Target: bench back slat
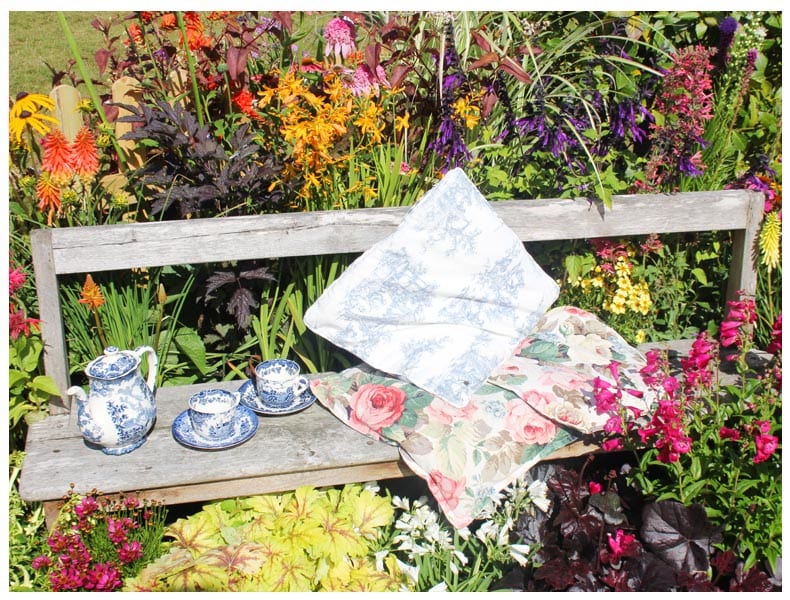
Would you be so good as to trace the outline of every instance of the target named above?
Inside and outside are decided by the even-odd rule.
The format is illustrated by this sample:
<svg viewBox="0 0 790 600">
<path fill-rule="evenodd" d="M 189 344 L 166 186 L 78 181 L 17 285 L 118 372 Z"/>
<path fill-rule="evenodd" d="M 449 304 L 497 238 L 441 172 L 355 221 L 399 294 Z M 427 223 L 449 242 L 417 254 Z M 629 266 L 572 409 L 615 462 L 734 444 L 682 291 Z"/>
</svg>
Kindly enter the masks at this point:
<svg viewBox="0 0 790 600">
<path fill-rule="evenodd" d="M 42 330 L 45 346 L 45 369 L 64 393 L 69 384 L 69 369 L 57 280 L 58 274 L 89 273 L 145 267 L 326 254 L 360 253 L 393 232 L 400 223 L 408 207 L 279 214 L 33 230 L 30 234 Z M 516 200 L 493 202 L 491 206 L 523 242 L 685 232 L 727 230 L 735 232 L 734 255 L 728 285 L 729 298 L 739 290 L 754 294 L 756 279 L 752 254 L 762 214 L 763 196 L 757 192 L 742 190 L 614 196 L 612 209 L 604 209 L 600 203 L 579 199 Z M 67 411 L 66 406 L 55 399 L 51 404 L 51 413 Z"/>
</svg>

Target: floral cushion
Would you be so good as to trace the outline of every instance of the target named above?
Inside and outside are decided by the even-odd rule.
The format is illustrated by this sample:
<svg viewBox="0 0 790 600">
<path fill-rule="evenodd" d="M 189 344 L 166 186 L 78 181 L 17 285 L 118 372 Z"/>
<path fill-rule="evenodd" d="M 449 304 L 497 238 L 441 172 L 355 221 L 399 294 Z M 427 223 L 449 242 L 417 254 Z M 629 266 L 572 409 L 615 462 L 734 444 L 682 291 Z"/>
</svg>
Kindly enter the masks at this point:
<svg viewBox="0 0 790 600">
<path fill-rule="evenodd" d="M 433 495 L 450 522 L 457 527 L 464 527 L 487 509 L 493 496 L 546 456 L 580 438 L 582 433 L 600 430 L 603 422 L 595 409 L 592 392 L 595 376 L 611 380 L 608 359 L 623 360 L 619 375 L 628 385 L 646 391 L 637 371 L 644 365 L 644 357 L 592 314 L 572 307 L 560 307 L 548 311 L 537 325 L 536 330 L 519 345 L 515 353 L 480 386 L 464 407 L 458 407 L 411 383 L 388 376 L 365 365 L 326 375 L 312 382 L 312 390 L 322 404 L 350 427 L 373 438 L 398 446 L 403 459 L 415 473 L 426 480 Z M 641 407 L 650 401 L 636 398 L 632 401 Z"/>
<path fill-rule="evenodd" d="M 506 359 L 558 296 L 558 286 L 535 262 L 516 235 L 500 219 L 461 169 L 452 170 L 407 213 L 397 230 L 359 257 L 305 313 L 305 324 L 316 333 L 348 351 L 373 368 L 404 379 L 458 407 L 466 404 L 494 367 Z"/>
</svg>

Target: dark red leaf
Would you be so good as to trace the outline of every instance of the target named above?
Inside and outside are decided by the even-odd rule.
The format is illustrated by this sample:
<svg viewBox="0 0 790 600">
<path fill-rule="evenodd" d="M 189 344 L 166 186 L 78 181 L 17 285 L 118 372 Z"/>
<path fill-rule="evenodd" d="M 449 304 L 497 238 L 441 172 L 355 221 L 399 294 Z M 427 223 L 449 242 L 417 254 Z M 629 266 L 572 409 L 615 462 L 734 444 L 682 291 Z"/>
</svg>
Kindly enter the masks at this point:
<svg viewBox="0 0 790 600">
<path fill-rule="evenodd" d="M 643 520 L 641 535 L 644 544 L 676 569 L 691 572 L 697 571 L 706 572 L 709 566 L 709 558 L 713 544 L 721 540 L 721 533 L 708 519 L 704 508 L 698 504 L 693 504 L 687 507 L 677 501 L 664 501 L 646 505 L 642 513 Z"/>
</svg>

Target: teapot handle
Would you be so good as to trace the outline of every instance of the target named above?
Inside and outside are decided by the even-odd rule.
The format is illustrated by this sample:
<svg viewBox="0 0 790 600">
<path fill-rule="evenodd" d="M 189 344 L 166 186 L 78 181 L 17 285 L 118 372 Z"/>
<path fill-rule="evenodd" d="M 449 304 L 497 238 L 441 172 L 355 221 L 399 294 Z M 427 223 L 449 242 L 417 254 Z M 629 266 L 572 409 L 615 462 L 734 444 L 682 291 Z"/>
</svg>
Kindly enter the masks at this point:
<svg viewBox="0 0 790 600">
<path fill-rule="evenodd" d="M 157 373 L 158 373 L 158 358 L 153 348 L 149 346 L 139 346 L 134 351 L 134 352 L 140 360 L 143 354 L 148 353 L 148 367 L 147 384 L 152 393 L 154 392 Z"/>
</svg>

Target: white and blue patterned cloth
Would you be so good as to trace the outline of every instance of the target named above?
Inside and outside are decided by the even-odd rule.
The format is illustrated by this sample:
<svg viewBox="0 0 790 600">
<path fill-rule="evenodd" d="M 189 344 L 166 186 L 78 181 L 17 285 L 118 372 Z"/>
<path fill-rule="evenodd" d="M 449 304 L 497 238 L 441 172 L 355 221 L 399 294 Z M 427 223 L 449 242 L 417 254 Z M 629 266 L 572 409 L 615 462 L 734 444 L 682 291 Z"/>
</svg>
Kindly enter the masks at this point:
<svg viewBox="0 0 790 600">
<path fill-rule="evenodd" d="M 305 322 L 312 331 L 350 352 L 370 366 L 410 382 L 456 406 L 464 406 L 494 368 L 504 361 L 558 297 L 559 287 L 535 262 L 513 231 L 506 226 L 461 169 L 451 170 L 407 213 L 397 230 L 364 253 L 339 277 L 305 313 Z"/>
</svg>

